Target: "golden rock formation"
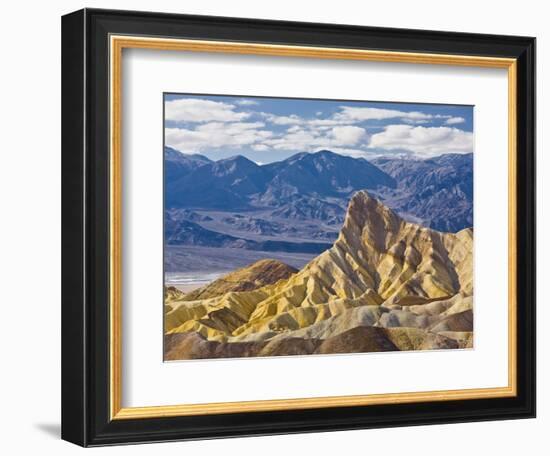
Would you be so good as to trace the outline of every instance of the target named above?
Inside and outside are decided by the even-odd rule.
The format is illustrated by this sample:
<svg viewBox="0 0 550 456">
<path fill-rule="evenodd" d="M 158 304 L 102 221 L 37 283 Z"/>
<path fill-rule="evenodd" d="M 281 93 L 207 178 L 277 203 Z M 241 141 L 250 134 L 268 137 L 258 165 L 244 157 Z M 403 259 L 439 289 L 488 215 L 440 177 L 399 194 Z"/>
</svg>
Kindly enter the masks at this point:
<svg viewBox="0 0 550 456">
<path fill-rule="evenodd" d="M 269 284 L 272 284 L 284 279 L 288 279 L 292 275 L 297 272 L 297 270 L 279 261 L 271 259 L 264 259 L 230 273 L 222 277 L 203 287 L 185 294 L 181 299 L 187 301 L 206 299 L 222 295 L 229 292 L 244 291 L 251 291 Z"/>
<path fill-rule="evenodd" d="M 205 287 L 190 295 L 167 298 L 165 320 L 167 359 L 303 354 L 312 353 L 344 353 L 387 350 L 409 350 L 471 347 L 473 323 L 472 308 L 473 282 L 473 230 L 468 228 L 457 233 L 443 233 L 405 221 L 366 192 L 361 190 L 351 199 L 343 227 L 335 244 L 294 275 L 278 265 L 272 269 L 286 276 L 263 287 L 262 270 L 266 264 L 241 269 L 214 286 Z"/>
</svg>

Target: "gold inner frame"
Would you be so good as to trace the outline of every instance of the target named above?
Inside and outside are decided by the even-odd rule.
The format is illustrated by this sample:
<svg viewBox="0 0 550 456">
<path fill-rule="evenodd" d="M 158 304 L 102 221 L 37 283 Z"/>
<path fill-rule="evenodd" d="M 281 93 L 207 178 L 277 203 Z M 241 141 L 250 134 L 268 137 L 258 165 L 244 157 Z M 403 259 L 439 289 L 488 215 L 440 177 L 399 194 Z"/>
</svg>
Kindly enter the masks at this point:
<svg viewBox="0 0 550 456">
<path fill-rule="evenodd" d="M 125 419 L 167 417 L 230 413 L 304 409 L 383 404 L 512 397 L 517 395 L 517 336 L 516 332 L 517 306 L 516 271 L 517 265 L 517 208 L 516 204 L 517 154 L 516 128 L 517 110 L 517 59 L 474 56 L 399 52 L 231 42 L 176 39 L 111 35 L 110 41 L 110 264 L 110 419 Z M 121 399 L 122 395 L 122 335 L 122 255 L 122 201 L 122 146 L 121 141 L 122 51 L 129 48 L 142 49 L 279 56 L 324 59 L 354 60 L 495 68 L 507 69 L 508 75 L 508 271 L 508 385 L 504 387 L 362 395 L 287 399 L 139 407 L 122 407 Z"/>
</svg>

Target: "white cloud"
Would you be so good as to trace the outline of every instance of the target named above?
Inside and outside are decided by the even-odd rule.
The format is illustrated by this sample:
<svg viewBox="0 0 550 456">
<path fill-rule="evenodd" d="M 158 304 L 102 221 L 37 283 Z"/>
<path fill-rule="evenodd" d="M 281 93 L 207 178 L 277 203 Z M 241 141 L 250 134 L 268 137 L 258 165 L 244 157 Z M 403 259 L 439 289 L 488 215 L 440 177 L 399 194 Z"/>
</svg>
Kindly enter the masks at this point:
<svg viewBox="0 0 550 456">
<path fill-rule="evenodd" d="M 346 106 L 340 106 L 340 111 L 327 118 L 306 118 L 293 114 L 284 116 L 261 111 L 239 112 L 236 106 L 258 104 L 254 100 L 240 99 L 233 104 L 200 99 L 178 99 L 166 103 L 166 118 L 172 120 L 195 123 L 193 127 L 186 125 L 166 129 L 166 144 L 184 152 L 198 152 L 221 148 L 234 149 L 245 148 L 259 152 L 274 150 L 303 151 L 314 152 L 321 149 L 327 149 L 347 155 L 357 156 L 403 153 L 426 157 L 453 152 L 460 153 L 473 152 L 473 134 L 452 126 L 466 121 L 463 117 L 427 113 L 418 111 L 408 112 L 395 109 L 386 109 Z M 369 120 L 389 120 L 393 122 L 388 126 L 369 126 Z M 440 120 L 445 126 L 436 127 L 422 126 L 427 123 L 433 125 L 433 120 Z M 376 132 L 367 133 L 368 128 L 374 128 Z M 251 121 L 258 118 L 262 121 Z"/>
<path fill-rule="evenodd" d="M 304 123 L 304 119 L 296 115 L 282 116 L 275 115 L 267 113 L 262 113 L 267 120 L 272 123 L 278 125 L 299 125 Z"/>
<path fill-rule="evenodd" d="M 407 124 L 416 125 L 426 124 L 430 122 L 429 120 L 419 120 L 406 118 L 402 120 Z"/>
<path fill-rule="evenodd" d="M 312 126 L 310 127 L 327 126 L 334 126 L 347 124 L 351 123 L 355 123 L 347 120 L 337 120 L 333 118 L 328 118 L 330 119 L 315 119 L 307 121 L 307 125 Z"/>
<path fill-rule="evenodd" d="M 259 105 L 259 102 L 253 100 L 247 99 L 241 99 L 236 101 L 236 104 L 243 106 L 250 106 Z"/>
<path fill-rule="evenodd" d="M 244 120 L 251 115 L 248 113 L 235 111 L 235 106 L 231 104 L 222 102 L 217 102 L 209 100 L 192 98 L 184 98 L 169 101 L 165 103 L 165 118 L 172 121 L 201 123 L 206 122 L 238 122 Z"/>
<path fill-rule="evenodd" d="M 464 118 L 447 115 L 437 114 L 430 114 L 418 111 L 401 111 L 393 109 L 370 108 L 347 106 L 340 106 L 340 111 L 325 119 L 318 118 L 308 119 L 293 114 L 288 116 L 280 116 L 265 112 L 257 113 L 266 119 L 266 121 L 275 125 L 291 125 L 314 128 L 325 127 L 334 127 L 342 125 L 348 126 L 372 120 L 378 120 L 401 119 L 405 124 L 416 125 L 420 125 L 429 123 L 435 120 L 440 120 L 449 125 L 465 122 Z M 314 114 L 318 116 L 323 113 L 319 111 Z"/>
<path fill-rule="evenodd" d="M 389 125 L 383 132 L 377 133 L 371 136 L 369 147 L 378 149 L 389 150 L 406 150 L 411 151 L 420 156 L 433 156 L 446 153 L 468 153 L 473 151 L 473 134 L 456 128 L 444 127 L 430 127 L 403 125 Z"/>
<path fill-rule="evenodd" d="M 334 127 L 331 131 L 331 135 L 334 141 L 342 145 L 355 145 L 362 139 L 367 135 L 365 129 L 355 126 L 340 126 L 338 127 Z"/>
<path fill-rule="evenodd" d="M 341 112 L 334 114 L 334 120 L 342 122 L 358 122 L 370 120 L 382 120 L 396 118 L 415 120 L 428 120 L 434 117 L 431 115 L 416 111 L 410 112 L 388 109 L 342 106 L 341 106 L 340 105 Z"/>
<path fill-rule="evenodd" d="M 339 148 L 342 149 L 348 146 L 357 146 L 367 135 L 365 129 L 354 126 L 320 127 L 315 128 L 294 126 L 290 128 L 282 135 L 265 140 L 265 144 L 275 149 L 282 150 L 308 151 L 312 152 L 321 148 L 328 148 L 335 151 Z"/>
<path fill-rule="evenodd" d="M 464 123 L 465 121 L 466 120 L 462 117 L 449 117 L 445 122 L 445 124 L 450 125 Z"/>
<path fill-rule="evenodd" d="M 307 151 L 319 144 L 315 132 L 302 129 L 296 130 L 276 138 L 268 139 L 265 144 L 279 150 L 286 150 Z"/>
<path fill-rule="evenodd" d="M 291 133 L 299 131 L 303 128 L 297 125 L 295 125 L 290 127 L 287 130 L 288 133 Z"/>
<path fill-rule="evenodd" d="M 465 119 L 462 117 L 454 117 L 450 115 L 434 114 L 430 114 L 418 111 L 414 111 L 410 112 L 390 109 L 370 108 L 360 107 L 340 106 L 340 111 L 328 119 L 321 119 L 310 121 L 311 125 L 329 125 L 357 123 L 372 120 L 378 120 L 399 119 L 408 124 L 416 125 L 425 124 L 435 120 L 442 120 L 445 124 L 450 125 L 464 123 Z"/>
<path fill-rule="evenodd" d="M 183 152 L 198 152 L 222 147 L 233 148 L 238 148 L 255 144 L 260 144 L 274 134 L 270 131 L 262 129 L 266 125 L 262 122 L 236 123 L 222 123 L 216 122 L 212 123 L 202 124 L 193 130 L 181 128 L 165 128 L 165 141 L 167 145 Z"/>
</svg>

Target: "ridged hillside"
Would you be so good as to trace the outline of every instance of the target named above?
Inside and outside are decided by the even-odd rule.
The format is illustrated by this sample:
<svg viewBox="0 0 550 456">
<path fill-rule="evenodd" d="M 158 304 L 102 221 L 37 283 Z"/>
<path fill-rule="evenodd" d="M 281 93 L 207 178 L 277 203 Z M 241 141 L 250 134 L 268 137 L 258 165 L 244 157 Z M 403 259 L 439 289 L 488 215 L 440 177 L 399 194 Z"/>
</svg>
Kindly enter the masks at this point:
<svg viewBox="0 0 550 456">
<path fill-rule="evenodd" d="M 469 228 L 456 233 L 443 233 L 405 221 L 366 192 L 355 193 L 349 204 L 343 227 L 334 245 L 314 259 L 299 272 L 277 282 L 248 291 L 231 291 L 217 296 L 174 297 L 166 308 L 165 324 L 166 338 L 165 359 L 284 355 L 320 353 L 339 353 L 472 347 L 472 296 L 473 292 L 472 271 L 473 231 Z M 246 271 L 239 271 L 241 280 L 246 281 Z"/>
<path fill-rule="evenodd" d="M 257 289 L 267 285 L 275 283 L 281 280 L 287 279 L 298 270 L 279 261 L 270 259 L 260 260 L 252 264 L 228 274 L 199 289 L 191 291 L 179 299 L 188 301 L 201 300 L 207 299 L 225 294 L 229 292 L 249 291 Z"/>
</svg>

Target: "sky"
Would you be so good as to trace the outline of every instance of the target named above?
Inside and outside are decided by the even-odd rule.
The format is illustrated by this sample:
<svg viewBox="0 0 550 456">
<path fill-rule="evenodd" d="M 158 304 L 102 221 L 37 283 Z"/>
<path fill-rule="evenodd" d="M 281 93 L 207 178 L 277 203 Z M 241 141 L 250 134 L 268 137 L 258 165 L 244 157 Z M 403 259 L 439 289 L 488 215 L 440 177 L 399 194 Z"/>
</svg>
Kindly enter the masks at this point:
<svg viewBox="0 0 550 456">
<path fill-rule="evenodd" d="M 345 155 L 368 159 L 382 156 L 424 159 L 448 153 L 473 153 L 473 106 L 457 105 L 397 103 L 361 101 L 257 97 L 178 94 L 164 94 L 164 108 L 165 145 L 187 154 L 198 153 L 215 160 L 237 155 L 243 155 L 259 164 L 282 160 L 296 153 L 328 150 Z"/>
</svg>

